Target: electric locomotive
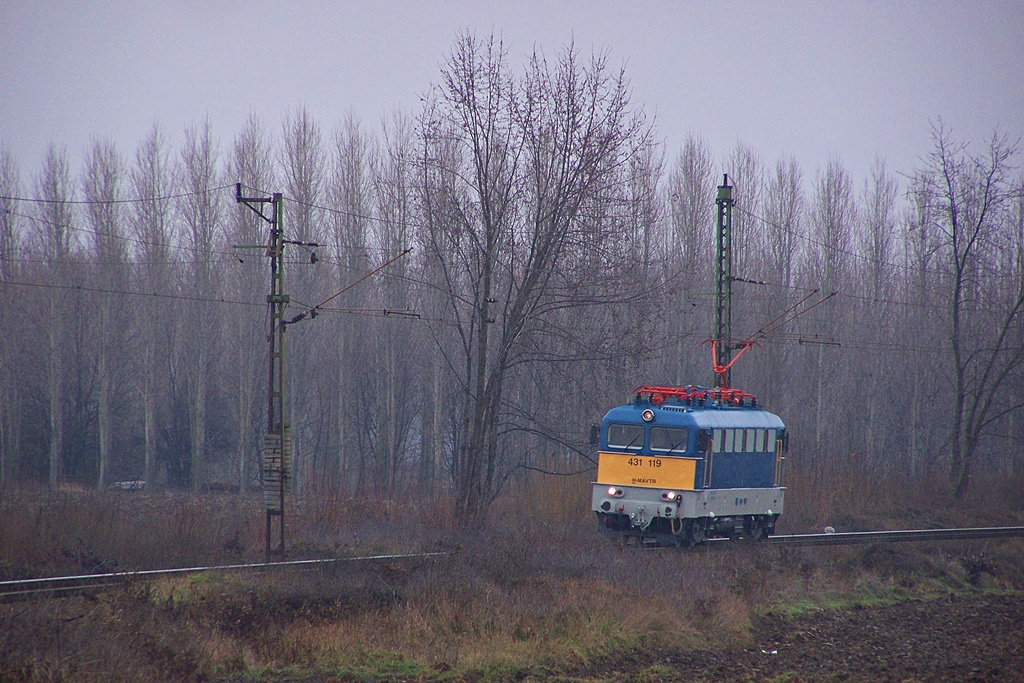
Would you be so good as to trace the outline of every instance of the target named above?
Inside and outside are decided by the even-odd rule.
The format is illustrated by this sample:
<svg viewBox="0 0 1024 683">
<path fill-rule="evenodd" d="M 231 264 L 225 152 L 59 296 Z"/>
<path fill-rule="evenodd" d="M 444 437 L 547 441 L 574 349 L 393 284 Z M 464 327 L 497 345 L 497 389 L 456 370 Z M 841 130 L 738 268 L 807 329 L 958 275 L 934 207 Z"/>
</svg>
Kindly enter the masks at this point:
<svg viewBox="0 0 1024 683">
<path fill-rule="evenodd" d="M 774 532 L 776 521 L 784 508 L 785 489 L 781 484 L 787 440 L 785 426 L 778 416 L 760 408 L 754 395 L 732 388 L 642 386 L 635 389 L 633 401 L 610 410 L 599 425 L 592 427 L 591 439 L 599 449 L 597 481 L 593 483 L 592 506 L 602 530 L 616 537 L 633 538 L 640 544 L 652 542 L 662 545 L 695 545 L 712 536 L 762 539 Z"/>
</svg>

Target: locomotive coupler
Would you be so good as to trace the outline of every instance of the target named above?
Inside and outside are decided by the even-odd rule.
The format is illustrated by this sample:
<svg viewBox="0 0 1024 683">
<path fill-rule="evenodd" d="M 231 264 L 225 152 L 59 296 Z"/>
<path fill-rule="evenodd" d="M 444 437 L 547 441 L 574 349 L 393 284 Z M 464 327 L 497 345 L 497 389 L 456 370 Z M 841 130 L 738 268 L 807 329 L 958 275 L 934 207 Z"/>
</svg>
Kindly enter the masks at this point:
<svg viewBox="0 0 1024 683">
<path fill-rule="evenodd" d="M 645 510 L 644 506 L 638 506 L 634 512 L 630 513 L 630 517 L 632 525 L 641 529 L 642 530 L 646 530 L 652 520 L 648 519 L 645 520 Z"/>
</svg>

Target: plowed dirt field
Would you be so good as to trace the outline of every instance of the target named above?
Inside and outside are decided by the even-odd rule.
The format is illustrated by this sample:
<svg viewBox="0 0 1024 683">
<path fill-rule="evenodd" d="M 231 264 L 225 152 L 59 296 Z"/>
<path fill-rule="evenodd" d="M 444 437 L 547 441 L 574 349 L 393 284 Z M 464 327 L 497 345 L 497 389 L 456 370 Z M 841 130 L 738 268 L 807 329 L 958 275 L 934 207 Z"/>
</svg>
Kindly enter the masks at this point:
<svg viewBox="0 0 1024 683">
<path fill-rule="evenodd" d="M 744 648 L 701 651 L 660 656 L 646 661 L 641 657 L 609 670 L 586 672 L 595 678 L 610 680 L 767 681 L 1024 681 L 1024 596 L 987 594 L 924 600 L 913 600 L 887 606 L 841 610 L 823 610 L 795 617 L 769 616 L 757 618 L 755 644 Z"/>
</svg>

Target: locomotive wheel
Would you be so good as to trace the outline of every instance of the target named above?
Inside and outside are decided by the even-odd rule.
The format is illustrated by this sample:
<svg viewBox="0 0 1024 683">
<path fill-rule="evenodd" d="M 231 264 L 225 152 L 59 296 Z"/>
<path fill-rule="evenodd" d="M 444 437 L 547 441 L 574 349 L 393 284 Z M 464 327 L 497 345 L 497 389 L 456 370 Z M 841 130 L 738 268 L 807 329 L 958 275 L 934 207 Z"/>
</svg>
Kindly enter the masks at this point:
<svg viewBox="0 0 1024 683">
<path fill-rule="evenodd" d="M 763 518 L 759 516 L 750 516 L 744 520 L 744 531 L 747 538 L 754 541 L 764 540 L 769 534 L 769 528 L 765 526 Z"/>
<path fill-rule="evenodd" d="M 694 519 L 687 519 L 685 533 L 689 545 L 694 546 L 703 542 L 706 536 L 703 521 Z"/>
</svg>

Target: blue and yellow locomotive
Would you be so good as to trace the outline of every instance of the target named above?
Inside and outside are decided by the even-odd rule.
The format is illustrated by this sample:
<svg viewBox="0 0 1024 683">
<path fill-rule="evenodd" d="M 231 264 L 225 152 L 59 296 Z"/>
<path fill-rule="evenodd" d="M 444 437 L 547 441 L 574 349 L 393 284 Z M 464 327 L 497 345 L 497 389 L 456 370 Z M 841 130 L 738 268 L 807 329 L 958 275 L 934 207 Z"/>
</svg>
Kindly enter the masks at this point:
<svg viewBox="0 0 1024 683">
<path fill-rule="evenodd" d="M 610 534 L 663 545 L 694 545 L 712 536 L 762 539 L 773 533 L 777 519 L 783 511 L 785 490 L 781 483 L 787 438 L 782 419 L 758 406 L 754 395 L 730 388 L 640 386 L 630 403 L 610 410 L 592 435 L 599 448 L 597 481 L 593 484 L 592 508 L 598 516 L 600 528 Z"/>
</svg>

